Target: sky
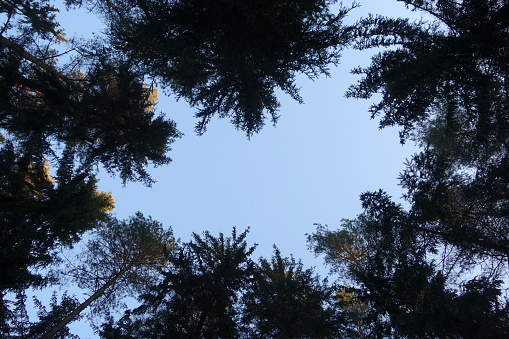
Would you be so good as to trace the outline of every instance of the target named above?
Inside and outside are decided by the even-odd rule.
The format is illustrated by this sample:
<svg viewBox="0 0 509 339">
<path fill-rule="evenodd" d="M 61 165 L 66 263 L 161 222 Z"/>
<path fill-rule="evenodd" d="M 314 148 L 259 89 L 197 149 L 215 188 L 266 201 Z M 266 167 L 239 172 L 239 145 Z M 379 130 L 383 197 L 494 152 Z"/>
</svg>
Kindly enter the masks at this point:
<svg viewBox="0 0 509 339">
<path fill-rule="evenodd" d="M 401 146 L 397 128 L 379 130 L 377 120 L 370 120 L 369 107 L 377 99 L 367 100 L 346 99 L 344 94 L 349 85 L 353 84 L 360 78 L 349 73 L 355 66 L 368 66 L 370 56 L 376 52 L 345 50 L 340 65 L 331 67 L 331 76 L 312 81 L 303 76 L 296 78 L 305 104 L 299 104 L 283 93 L 278 96 L 281 103 L 279 122 L 275 128 L 269 123 L 249 140 L 227 120 L 212 119 L 204 136 L 196 136 L 194 129 L 196 111 L 183 100 L 177 102 L 173 96 L 167 97 L 160 89 L 157 110 L 174 120 L 184 136 L 173 144 L 170 155 L 174 162 L 166 166 L 148 169 L 157 182 L 149 188 L 140 183 L 128 183 L 124 188 L 119 177 L 113 178 L 103 171 L 99 175 L 99 190 L 111 191 L 116 202 L 114 212 L 118 218 L 124 219 L 139 211 L 173 229 L 175 236 L 185 241 L 189 241 L 193 231 L 200 234 L 207 229 L 214 236 L 221 232 L 228 236 L 236 225 L 238 232 L 250 228 L 246 242 L 259 244 L 252 258 L 271 257 L 274 243 L 285 257 L 293 254 L 296 259 L 302 259 L 305 267 L 315 266 L 317 273 L 324 277 L 328 271 L 321 258 L 316 258 L 307 248 L 305 234 L 315 231 L 314 223 L 326 224 L 335 230 L 343 218 L 353 218 L 361 212 L 359 197 L 362 192 L 383 189 L 398 201 L 404 191 L 398 186 L 397 174 L 404 168 L 403 162 L 417 150 L 412 144 Z M 56 16 L 69 37 L 87 36 L 101 30 L 100 20 L 82 11 L 64 12 Z M 361 8 L 352 10 L 347 21 L 353 22 L 370 13 L 398 16 L 416 15 L 394 0 L 360 0 Z M 70 325 L 74 332 L 84 338 L 95 338 L 85 322 Z"/>
</svg>

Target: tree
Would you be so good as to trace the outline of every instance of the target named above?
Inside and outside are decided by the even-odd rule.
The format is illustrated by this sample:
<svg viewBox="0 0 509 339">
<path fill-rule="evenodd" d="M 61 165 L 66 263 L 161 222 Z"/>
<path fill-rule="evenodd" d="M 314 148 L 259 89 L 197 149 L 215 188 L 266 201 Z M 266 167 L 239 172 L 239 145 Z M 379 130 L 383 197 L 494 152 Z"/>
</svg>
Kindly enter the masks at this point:
<svg viewBox="0 0 509 339">
<path fill-rule="evenodd" d="M 98 41 L 72 44 L 66 40 L 55 18 L 56 9 L 47 0 L 8 0 L 0 4 L 0 119 L 0 242 L 1 248 L 0 263 L 4 268 L 0 274 L 0 322 L 5 324 L 8 313 L 4 297 L 7 292 L 41 286 L 50 281 L 40 271 L 55 262 L 57 250 L 70 246 L 80 240 L 82 234 L 106 219 L 107 213 L 114 207 L 111 195 L 97 190 L 95 177 L 96 169 L 100 165 L 113 174 L 118 173 L 123 181 L 142 181 L 149 185 L 152 181 L 145 169 L 148 164 L 160 165 L 169 163 L 171 159 L 167 155 L 171 144 L 180 134 L 172 121 L 155 114 L 156 91 L 151 87 L 143 84 L 143 74 L 135 71 L 133 64 Z M 50 175 L 50 164 L 56 175 Z M 67 63 L 59 62 L 65 56 Z"/>
<path fill-rule="evenodd" d="M 44 334 L 54 326 L 55 326 L 61 317 L 65 315 L 79 305 L 77 298 L 69 296 L 65 293 L 62 295 L 60 304 L 57 300 L 56 293 L 54 293 L 50 301 L 51 311 L 47 311 L 46 309 L 38 299 L 34 297 L 34 301 L 37 308 L 39 309 L 37 313 L 39 321 L 31 324 L 31 327 L 28 336 L 22 336 L 22 338 L 42 338 Z M 71 334 L 70 330 L 66 325 L 52 338 L 71 339 L 79 339 L 79 336 Z"/>
<path fill-rule="evenodd" d="M 100 163 L 109 171 L 118 171 L 123 181 L 140 180 L 150 183 L 150 177 L 144 168 L 149 161 L 156 165 L 166 164 L 171 160 L 165 153 L 170 150 L 169 145 L 180 135 L 173 122 L 162 117 L 155 117 L 154 106 L 157 99 L 152 88 L 143 84 L 144 74 L 137 72 L 133 64 L 100 42 L 88 41 L 68 46 L 52 14 L 57 11 L 45 1 L 10 1 L 1 8 L 7 14 L 0 37 L 0 70 L 2 77 L 0 84 L 0 98 L 3 104 L 0 113 L 0 127 L 8 133 L 5 137 L 16 140 L 23 148 L 24 152 L 41 158 L 58 154 L 54 149 L 56 144 L 63 148 L 69 148 L 79 157 L 81 165 L 87 170 Z M 68 48 L 60 54 L 68 54 L 69 64 L 58 65 L 57 42 Z"/>
<path fill-rule="evenodd" d="M 363 316 L 372 318 L 376 323 L 371 330 L 371 336 L 422 337 L 459 337 L 464 338 L 487 337 L 504 337 L 508 335 L 509 329 L 506 324 L 509 310 L 508 303 L 501 300 L 501 281 L 494 277 L 480 274 L 472 279 L 466 279 L 465 271 L 472 257 L 459 251 L 450 251 L 427 234 L 414 227 L 408 225 L 416 222 L 410 213 L 406 212 L 382 191 L 371 193 L 366 193 L 361 196 L 364 212 L 352 221 L 346 220 L 339 231 L 331 231 L 320 225 L 315 233 L 309 236 L 310 247 L 318 254 L 325 254 L 325 261 L 345 277 L 350 278 L 354 287 L 349 289 L 359 301 L 364 302 L 367 307 Z M 468 302 L 476 299 L 475 307 L 467 306 Z"/>
<path fill-rule="evenodd" d="M 8 322 L 7 300 L 3 299 L 7 292 L 15 293 L 30 287 L 42 287 L 54 281 L 40 271 L 59 261 L 56 252 L 62 247 L 70 246 L 78 241 L 83 233 L 95 227 L 98 221 L 106 220 L 107 214 L 113 207 L 113 200 L 109 194 L 97 190 L 95 179 L 83 173 L 76 177 L 69 176 L 69 173 L 60 168 L 54 179 L 49 174 L 49 166 L 46 161 L 35 163 L 31 157 L 18 154 L 10 142 L 5 142 L 5 146 L 0 151 L 0 267 L 0 307 L 6 311 L 0 312 L 1 322 Z"/>
<path fill-rule="evenodd" d="M 302 103 L 295 81 L 296 74 L 302 73 L 313 79 L 322 74 L 328 75 L 328 65 L 338 63 L 340 50 L 349 42 L 349 28 L 342 26 L 341 21 L 349 10 L 342 7 L 335 16 L 328 8 L 337 1 L 322 0 L 276 1 L 258 0 L 249 2 L 232 0 L 216 1 L 175 1 L 101 0 L 101 12 L 107 19 L 110 35 L 115 46 L 142 65 L 145 72 L 158 78 L 163 85 L 198 108 L 196 130 L 199 135 L 205 132 L 207 124 L 214 115 L 230 119 L 236 128 L 245 131 L 248 137 L 262 128 L 267 114 L 273 123 L 277 122 L 279 103 L 275 94 L 275 89 L 279 89 Z"/>
<path fill-rule="evenodd" d="M 314 274 L 312 269 L 303 270 L 303 265 L 292 258 L 282 258 L 277 248 L 271 261 L 261 258 L 257 266 L 249 257 L 255 247 L 248 247 L 244 239 L 248 231 L 237 236 L 235 228 L 231 237 L 226 238 L 221 234 L 216 238 L 205 232 L 204 239 L 193 233 L 193 241 L 183 244 L 178 250 L 167 253 L 168 265 L 163 274 L 164 280 L 151 288 L 150 292 L 143 296 L 143 304 L 136 309 L 126 311 L 123 317 L 116 322 L 111 316 L 102 326 L 100 332 L 101 338 L 232 338 L 243 337 L 266 338 L 318 338 L 341 337 L 341 318 L 336 308 L 334 288 Z"/>
<path fill-rule="evenodd" d="M 103 338 L 154 338 L 214 338 L 237 337 L 239 333 L 239 325 L 236 321 L 238 314 L 236 306 L 241 291 L 246 288 L 253 273 L 253 262 L 249 258 L 255 247 L 248 247 L 245 239 L 247 231 L 238 235 L 234 227 L 231 237 L 225 237 L 221 232 L 217 238 L 205 231 L 203 238 L 193 232 L 193 240 L 180 246 L 178 250 L 167 252 L 168 265 L 162 274 L 162 282 L 156 285 L 143 298 L 143 304 L 133 311 L 126 312 L 125 316 L 116 323 L 112 320 L 104 324 L 100 333 Z"/>
<path fill-rule="evenodd" d="M 2 338 L 18 338 L 31 339 L 40 338 L 47 331 L 53 327 L 60 317 L 79 305 L 78 301 L 74 296 L 70 296 L 65 293 L 61 296 L 61 300 L 59 303 L 55 291 L 51 297 L 50 304 L 51 310 L 48 311 L 44 305 L 34 295 L 33 299 L 37 313 L 38 321 L 34 322 L 29 319 L 26 307 L 26 301 L 27 297 L 25 291 L 19 291 L 16 294 L 16 300 L 13 304 L 14 308 L 8 318 L 12 320 L 2 330 Z M 55 338 L 64 338 L 79 339 L 79 337 L 70 333 L 70 328 L 64 327 Z"/>
<path fill-rule="evenodd" d="M 402 142 L 413 138 L 423 150 L 413 156 L 400 176 L 401 185 L 408 190 L 404 197 L 412 206 L 409 212 L 414 222 L 407 224 L 435 241 L 463 253 L 470 260 L 482 267 L 486 275 L 500 278 L 507 277 L 507 261 L 509 257 L 509 243 L 507 238 L 509 215 L 509 193 L 508 150 L 509 132 L 507 79 L 508 75 L 509 1 L 484 1 L 478 0 L 448 1 L 404 0 L 413 10 L 424 11 L 433 22 L 428 23 L 371 16 L 358 24 L 356 47 L 360 49 L 376 47 L 390 47 L 372 58 L 372 64 L 364 69 L 359 68 L 354 72 L 365 75 L 357 85 L 351 87 L 347 95 L 359 98 L 368 98 L 377 92 L 382 95 L 381 101 L 371 107 L 372 118 L 381 114 L 381 127 L 396 125 L 402 127 L 400 134 Z"/>
<path fill-rule="evenodd" d="M 401 136 L 403 141 L 419 121 L 438 114 L 447 124 L 450 136 L 459 129 L 471 131 L 464 137 L 475 137 L 471 140 L 481 144 L 490 140 L 494 142 L 507 142 L 506 118 L 507 94 L 504 82 L 508 74 L 507 57 L 508 21 L 509 5 L 507 1 L 483 0 L 450 1 L 434 0 L 400 0 L 417 10 L 424 11 L 436 22 L 429 24 L 421 22 L 412 23 L 407 19 L 393 19 L 373 15 L 358 24 L 356 48 L 393 47 L 374 56 L 370 67 L 355 69 L 356 73 L 366 75 L 358 84 L 350 88 L 348 95 L 359 98 L 367 98 L 380 91 L 383 100 L 371 107 L 372 117 L 382 113 L 381 127 L 396 125 L 403 126 Z M 446 102 L 446 110 L 437 112 L 434 106 Z"/>
<path fill-rule="evenodd" d="M 275 247 L 273 257 L 269 260 L 261 258 L 256 268 L 255 274 L 251 284 L 242 297 L 242 322 L 245 326 L 246 335 L 251 338 L 329 338 L 342 337 L 339 330 L 341 323 L 333 303 L 334 297 L 334 289 L 328 285 L 326 280 L 322 282 L 312 269 L 304 269 L 302 262 L 296 262 L 294 258 L 282 258 L 279 250 Z"/>
<path fill-rule="evenodd" d="M 481 257 L 490 258 L 495 267 L 505 267 L 509 257 L 509 241 L 506 236 L 508 230 L 509 202 L 506 190 L 508 186 L 506 165 L 507 159 L 498 159 L 484 163 L 479 162 L 467 172 L 468 168 L 462 168 L 456 165 L 454 160 L 442 151 L 431 147 L 426 150 L 414 156 L 400 176 L 402 186 L 408 189 L 406 197 L 412 204 L 412 213 L 420 220 L 419 227 L 443 241 L 452 244 Z"/>
<path fill-rule="evenodd" d="M 369 307 L 366 316 L 374 314 L 381 325 L 377 332 L 385 335 L 455 337 L 507 337 L 506 321 L 508 306 L 501 296 L 501 280 L 507 277 L 508 244 L 507 240 L 508 202 L 507 143 L 509 139 L 507 113 L 507 47 L 509 35 L 509 3 L 505 1 L 448 1 L 404 0 L 413 10 L 424 11 L 434 22 L 428 23 L 372 16 L 360 21 L 356 33 L 356 48 L 389 47 L 373 57 L 370 67 L 354 71 L 365 76 L 346 95 L 358 98 L 368 98 L 377 93 L 381 93 L 382 100 L 371 107 L 372 118 L 381 114 L 380 127 L 399 125 L 401 143 L 413 138 L 423 150 L 411 158 L 400 177 L 402 186 L 408 190 L 404 197 L 412 206 L 407 213 L 381 193 L 362 194 L 364 212 L 356 220 L 344 222 L 341 231 L 333 232 L 320 228 L 310 239 L 317 253 L 324 253 L 328 262 L 343 269 L 356 285 L 353 290 L 357 297 Z M 479 308 L 465 307 L 472 299 Z M 470 311 L 457 311 L 464 308 Z"/>
<path fill-rule="evenodd" d="M 139 212 L 127 221 L 120 221 L 113 219 L 104 223 L 94 230 L 94 234 L 87 244 L 86 250 L 80 253 L 83 262 L 78 266 L 73 265 L 69 271 L 80 287 L 95 291 L 88 299 L 76 307 L 45 333 L 41 338 L 51 338 L 97 299 L 102 298 L 102 303 L 95 303 L 94 312 L 108 314 L 122 296 L 133 296 L 140 293 L 157 281 L 158 273 L 167 264 L 163 253 L 170 250 L 174 242 L 171 230 L 164 230 L 160 223 L 144 216 Z"/>
</svg>

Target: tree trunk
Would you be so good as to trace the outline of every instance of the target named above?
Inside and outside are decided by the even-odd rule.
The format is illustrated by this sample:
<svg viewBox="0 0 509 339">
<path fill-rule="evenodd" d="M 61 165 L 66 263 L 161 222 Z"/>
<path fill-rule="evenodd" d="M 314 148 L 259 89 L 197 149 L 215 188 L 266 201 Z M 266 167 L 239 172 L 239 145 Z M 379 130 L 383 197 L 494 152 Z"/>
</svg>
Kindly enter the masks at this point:
<svg viewBox="0 0 509 339">
<path fill-rule="evenodd" d="M 140 258 L 136 258 L 138 259 L 134 260 L 112 278 L 84 302 L 80 305 L 70 314 L 57 324 L 53 329 L 42 336 L 41 339 L 50 339 L 56 334 L 70 322 L 82 311 L 87 307 L 95 300 L 100 296 L 113 284 L 133 266 Z"/>
<path fill-rule="evenodd" d="M 31 62 L 41 68 L 49 72 L 55 76 L 63 80 L 69 84 L 73 84 L 73 81 L 66 76 L 62 74 L 55 69 L 51 66 L 26 51 L 23 47 L 12 41 L 0 35 L 0 44 L 8 48 L 13 51 L 17 52 L 22 58 Z"/>
</svg>

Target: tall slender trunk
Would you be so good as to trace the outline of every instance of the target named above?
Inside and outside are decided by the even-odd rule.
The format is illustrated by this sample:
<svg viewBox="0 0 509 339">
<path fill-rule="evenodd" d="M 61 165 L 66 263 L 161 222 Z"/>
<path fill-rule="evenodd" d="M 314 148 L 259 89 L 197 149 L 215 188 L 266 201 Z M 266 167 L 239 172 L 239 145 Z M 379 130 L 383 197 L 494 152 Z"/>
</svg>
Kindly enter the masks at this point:
<svg viewBox="0 0 509 339">
<path fill-rule="evenodd" d="M 118 273 L 99 289 L 91 296 L 81 304 L 71 313 L 56 325 L 48 332 L 41 337 L 41 339 L 50 339 L 56 334 L 70 322 L 82 311 L 87 307 L 95 300 L 100 296 L 113 284 L 129 270 L 132 268 L 135 263 L 137 263 L 141 256 L 135 260 L 131 262 Z"/>
<path fill-rule="evenodd" d="M 192 338 L 200 338 L 201 333 L 207 317 L 209 312 L 208 311 L 204 311 L 200 316 L 199 322 L 198 323 L 194 331 L 193 332 Z"/>
<path fill-rule="evenodd" d="M 29 61 L 64 81 L 69 84 L 75 83 L 66 76 L 58 71 L 50 65 L 26 51 L 23 47 L 12 41 L 0 35 L 0 44 L 8 48 L 13 51 L 17 52 L 22 58 Z"/>
</svg>

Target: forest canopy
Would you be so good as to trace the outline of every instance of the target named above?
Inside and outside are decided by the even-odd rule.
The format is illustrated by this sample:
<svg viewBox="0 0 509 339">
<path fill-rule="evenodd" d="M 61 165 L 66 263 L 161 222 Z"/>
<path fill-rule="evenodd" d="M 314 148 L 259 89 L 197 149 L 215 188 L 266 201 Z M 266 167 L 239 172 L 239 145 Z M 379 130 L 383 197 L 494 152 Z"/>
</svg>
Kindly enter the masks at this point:
<svg viewBox="0 0 509 339">
<path fill-rule="evenodd" d="M 476 338 L 509 336 L 508 272 L 509 266 L 509 92 L 509 0 L 400 0 L 408 9 L 423 14 L 420 21 L 372 14 L 346 25 L 345 16 L 354 14 L 358 3 L 346 6 L 333 0 L 220 0 L 216 1 L 66 0 L 58 8 L 87 8 L 103 20 L 106 29 L 102 38 L 68 40 L 58 22 L 59 10 L 48 0 L 9 0 L 0 2 L 0 284 L 0 336 L 7 338 L 74 338 L 67 325 L 87 312 L 94 320 L 96 334 L 103 338 L 216 338 L 229 337 L 278 338 L 404 338 L 427 337 Z M 167 94 L 183 99 L 196 110 L 196 133 L 202 135 L 213 117 L 225 118 L 250 138 L 269 121 L 276 124 L 281 107 L 279 93 L 303 103 L 297 82 L 299 74 L 312 79 L 329 75 L 346 48 L 374 53 L 369 64 L 353 69 L 359 80 L 346 91 L 349 98 L 376 100 L 368 113 L 379 120 L 381 128 L 394 126 L 400 129 L 400 143 L 415 142 L 419 151 L 408 160 L 397 179 L 405 192 L 402 201 L 396 201 L 382 189 L 361 193 L 362 212 L 354 218 L 342 220 L 336 230 L 320 224 L 306 236 L 310 248 L 334 274 L 324 280 L 292 255 L 285 257 L 275 245 L 272 257 L 251 258 L 257 245 L 247 242 L 249 230 L 216 235 L 206 231 L 185 242 L 173 237 L 172 229 L 134 210 L 130 218 L 121 221 L 112 212 L 115 204 L 112 193 L 99 191 L 98 176 L 102 170 L 124 183 L 140 182 L 148 186 L 155 184 L 148 168 L 170 164 L 171 145 L 183 136 L 169 112 L 157 112 L 157 85 Z M 61 287 L 70 284 L 86 290 L 90 298 L 83 301 L 67 292 L 52 298 L 48 309 L 36 298 L 37 320 L 27 314 L 27 293 L 36 289 Z M 137 298 L 138 306 L 122 305 L 126 296 Z M 75 248 L 77 259 L 65 258 L 63 250 Z"/>
<path fill-rule="evenodd" d="M 278 118 L 279 102 L 275 93 L 276 88 L 281 90 L 297 101 L 302 102 L 295 80 L 297 74 L 301 73 L 313 79 L 321 75 L 328 75 L 329 65 L 339 62 L 341 51 L 351 40 L 351 28 L 342 24 L 342 20 L 348 14 L 349 8 L 340 8 L 336 15 L 329 8 L 335 1 L 318 1 L 300 0 L 291 2 L 278 0 L 236 1 L 144 1 L 107 0 L 99 1 L 100 11 L 106 19 L 109 34 L 113 45 L 140 64 L 145 73 L 157 78 L 163 86 L 198 108 L 196 130 L 199 135 L 205 132 L 207 124 L 214 115 L 230 119 L 235 127 L 245 132 L 248 137 L 262 128 L 267 118 L 275 124 Z"/>
</svg>

